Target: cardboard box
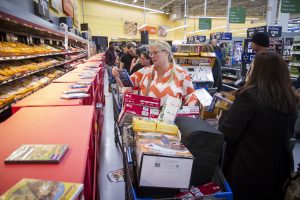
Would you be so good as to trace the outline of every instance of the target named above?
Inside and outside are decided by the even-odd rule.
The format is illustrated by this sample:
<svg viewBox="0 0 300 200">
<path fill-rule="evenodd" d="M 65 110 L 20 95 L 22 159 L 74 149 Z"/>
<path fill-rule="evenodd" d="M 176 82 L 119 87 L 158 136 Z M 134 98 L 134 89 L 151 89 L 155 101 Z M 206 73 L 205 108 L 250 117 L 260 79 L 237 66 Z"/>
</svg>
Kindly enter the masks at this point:
<svg viewBox="0 0 300 200">
<path fill-rule="evenodd" d="M 159 114 L 159 109 L 154 107 L 143 106 L 130 104 L 124 104 L 124 105 L 121 112 L 119 116 L 119 121 L 118 119 L 119 126 L 123 126 L 124 123 L 131 123 L 132 121 L 133 116 L 142 116 L 146 117 L 157 118 Z"/>
<path fill-rule="evenodd" d="M 138 182 L 139 186 L 146 187 L 173 188 L 188 188 L 189 186 L 192 167 L 194 159 L 192 155 L 184 145 L 177 141 L 166 140 L 148 139 L 137 139 L 136 142 L 137 169 Z"/>
<path fill-rule="evenodd" d="M 124 94 L 124 105 L 127 104 L 133 104 L 145 106 L 160 108 L 160 100 L 159 98 L 143 96 L 138 95 L 131 93 L 128 93 Z"/>
</svg>

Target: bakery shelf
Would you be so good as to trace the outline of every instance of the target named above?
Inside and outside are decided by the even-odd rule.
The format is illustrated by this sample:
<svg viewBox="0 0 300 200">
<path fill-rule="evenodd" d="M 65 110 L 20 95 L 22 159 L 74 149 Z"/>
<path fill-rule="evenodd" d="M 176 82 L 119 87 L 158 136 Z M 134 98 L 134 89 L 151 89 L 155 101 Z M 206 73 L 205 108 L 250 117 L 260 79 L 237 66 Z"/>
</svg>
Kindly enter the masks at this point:
<svg viewBox="0 0 300 200">
<path fill-rule="evenodd" d="M 4 111 L 10 108 L 15 104 L 21 100 L 32 94 L 37 91 L 45 87 L 51 83 L 56 79 L 62 76 L 72 70 L 72 69 L 69 70 L 59 76 L 56 77 L 52 80 L 44 84 L 43 84 L 36 88 L 30 91 L 24 95 L 21 97 L 23 98 L 15 99 L 1 106 L 0 107 L 0 114 Z"/>
<path fill-rule="evenodd" d="M 62 65 L 69 63 L 86 56 L 85 52 L 84 54 L 82 54 L 70 60 L 68 60 L 61 62 L 55 64 L 45 68 L 37 70 L 30 72 L 27 73 L 20 76 L 15 77 L 4 81 L 0 82 L 0 85 L 6 84 L 13 81 L 23 78 L 36 73 L 47 70 L 48 69 L 56 67 Z"/>
<path fill-rule="evenodd" d="M 68 54 L 81 53 L 86 51 L 78 50 L 80 51 L 76 51 L 60 52 L 56 53 L 42 54 L 31 55 L 23 56 L 14 56 L 4 57 L 0 57 L 0 61 L 18 60 L 29 59 L 31 58 L 42 57 L 57 55 L 63 55 Z"/>
</svg>

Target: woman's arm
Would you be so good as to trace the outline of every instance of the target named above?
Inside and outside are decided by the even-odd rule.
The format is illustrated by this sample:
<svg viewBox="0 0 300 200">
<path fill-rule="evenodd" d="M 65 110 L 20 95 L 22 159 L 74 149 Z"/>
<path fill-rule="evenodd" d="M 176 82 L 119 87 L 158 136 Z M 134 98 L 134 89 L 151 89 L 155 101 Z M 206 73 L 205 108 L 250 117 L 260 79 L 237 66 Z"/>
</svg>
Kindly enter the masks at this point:
<svg viewBox="0 0 300 200">
<path fill-rule="evenodd" d="M 124 87 L 119 77 L 119 72 L 117 67 L 113 67 L 112 70 L 112 74 L 115 78 L 116 82 L 119 86 L 119 87 L 123 88 Z"/>
</svg>

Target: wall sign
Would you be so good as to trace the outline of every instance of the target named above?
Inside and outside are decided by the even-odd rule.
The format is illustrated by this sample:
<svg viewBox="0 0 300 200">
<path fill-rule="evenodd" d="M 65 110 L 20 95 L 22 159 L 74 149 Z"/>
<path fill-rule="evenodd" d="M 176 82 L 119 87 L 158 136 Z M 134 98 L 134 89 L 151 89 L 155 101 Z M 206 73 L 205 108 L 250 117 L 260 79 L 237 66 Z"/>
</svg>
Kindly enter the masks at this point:
<svg viewBox="0 0 300 200">
<path fill-rule="evenodd" d="M 245 23 L 246 13 L 246 9 L 242 7 L 232 7 L 231 9 L 230 7 L 229 19 L 229 23 L 240 23 L 244 24 Z"/>
<path fill-rule="evenodd" d="M 59 12 L 63 11 L 62 10 L 62 1 L 60 0 L 51 0 L 50 3 L 51 7 L 55 10 Z"/>
<path fill-rule="evenodd" d="M 247 30 L 247 38 L 252 38 L 254 34 L 258 32 L 262 32 L 267 33 L 267 26 L 259 26 L 261 27 L 257 27 L 249 28 Z"/>
<path fill-rule="evenodd" d="M 211 18 L 199 18 L 199 30 L 211 30 Z"/>
<path fill-rule="evenodd" d="M 124 34 L 126 35 L 130 35 L 132 36 L 137 35 L 137 23 L 133 22 L 125 21 L 124 28 Z"/>
<path fill-rule="evenodd" d="M 36 5 L 35 8 L 35 12 L 37 15 L 43 17 L 41 18 L 49 19 L 50 15 L 49 10 L 49 0 L 38 0 L 38 4 L 34 4 Z"/>
<path fill-rule="evenodd" d="M 268 33 L 269 37 L 281 37 L 282 31 L 282 27 L 280 26 L 269 26 L 268 29 Z"/>
<path fill-rule="evenodd" d="M 281 12 L 284 13 L 300 13 L 300 1 L 298 0 L 282 0 L 281 7 Z"/>
<path fill-rule="evenodd" d="M 167 29 L 169 29 L 165 26 L 159 26 L 158 29 L 158 36 L 161 37 L 166 37 L 167 35 Z"/>
<path fill-rule="evenodd" d="M 73 17 L 73 4 L 72 0 L 63 0 L 63 11 L 69 16 Z"/>
</svg>

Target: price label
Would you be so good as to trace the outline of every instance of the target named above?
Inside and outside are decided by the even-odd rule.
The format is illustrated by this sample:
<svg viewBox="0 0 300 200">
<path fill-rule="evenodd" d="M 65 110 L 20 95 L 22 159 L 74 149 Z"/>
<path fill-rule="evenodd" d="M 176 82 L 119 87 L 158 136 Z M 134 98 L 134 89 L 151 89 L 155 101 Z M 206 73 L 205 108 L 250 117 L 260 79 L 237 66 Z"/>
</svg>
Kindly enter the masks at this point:
<svg viewBox="0 0 300 200">
<path fill-rule="evenodd" d="M 269 37 L 281 37 L 282 31 L 282 27 L 280 26 L 269 26 L 268 33 Z"/>
</svg>

